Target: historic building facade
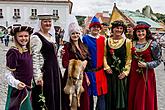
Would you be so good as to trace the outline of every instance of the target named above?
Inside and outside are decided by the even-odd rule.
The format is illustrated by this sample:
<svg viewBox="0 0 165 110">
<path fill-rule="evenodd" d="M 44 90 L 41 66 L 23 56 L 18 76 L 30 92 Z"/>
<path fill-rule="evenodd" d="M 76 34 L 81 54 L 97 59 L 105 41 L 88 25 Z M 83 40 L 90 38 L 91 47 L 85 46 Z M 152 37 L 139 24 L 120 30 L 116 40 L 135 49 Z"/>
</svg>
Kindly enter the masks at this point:
<svg viewBox="0 0 165 110">
<path fill-rule="evenodd" d="M 20 25 L 26 25 L 34 27 L 37 21 L 38 15 L 45 14 L 45 13 L 55 16 L 53 17 L 54 21 L 54 26 L 59 26 L 63 28 L 65 28 L 66 24 L 66 20 L 67 16 L 71 13 L 72 9 L 72 2 L 69 0 L 0 0 L 0 27 L 7 28 L 11 26 Z"/>
</svg>

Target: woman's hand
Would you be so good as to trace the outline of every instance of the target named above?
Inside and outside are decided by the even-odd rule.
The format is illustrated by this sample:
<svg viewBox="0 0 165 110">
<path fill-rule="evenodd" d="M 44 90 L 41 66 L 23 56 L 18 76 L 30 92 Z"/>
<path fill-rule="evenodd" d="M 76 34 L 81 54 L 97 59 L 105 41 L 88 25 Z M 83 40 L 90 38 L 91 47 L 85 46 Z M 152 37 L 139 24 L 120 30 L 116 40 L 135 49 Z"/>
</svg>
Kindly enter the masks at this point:
<svg viewBox="0 0 165 110">
<path fill-rule="evenodd" d="M 19 82 L 17 86 L 18 90 L 21 90 L 27 86 L 22 82 L 20 82 L 20 84 Z"/>
<path fill-rule="evenodd" d="M 61 53 L 60 57 L 62 58 L 65 53 L 65 51 L 63 47 L 60 52 Z"/>
<path fill-rule="evenodd" d="M 112 70 L 110 68 L 105 71 L 109 74 L 112 74 Z"/>
<path fill-rule="evenodd" d="M 120 73 L 118 76 L 118 78 L 121 79 L 125 78 L 125 76 L 126 76 L 124 72 Z"/>
<path fill-rule="evenodd" d="M 139 67 L 146 68 L 147 66 L 147 64 L 145 62 L 139 61 L 138 64 Z"/>
</svg>

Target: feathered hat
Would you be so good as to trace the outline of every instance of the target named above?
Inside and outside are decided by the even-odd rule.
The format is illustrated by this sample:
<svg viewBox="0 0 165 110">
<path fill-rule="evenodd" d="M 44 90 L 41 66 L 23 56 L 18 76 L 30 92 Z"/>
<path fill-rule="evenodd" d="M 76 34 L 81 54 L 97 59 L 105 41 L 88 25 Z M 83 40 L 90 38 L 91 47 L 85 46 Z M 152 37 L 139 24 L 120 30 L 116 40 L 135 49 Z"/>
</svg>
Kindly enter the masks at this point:
<svg viewBox="0 0 165 110">
<path fill-rule="evenodd" d="M 98 25 L 101 29 L 101 24 L 97 17 L 94 16 L 92 19 L 90 24 L 89 27 L 90 28 L 96 25 Z"/>
</svg>

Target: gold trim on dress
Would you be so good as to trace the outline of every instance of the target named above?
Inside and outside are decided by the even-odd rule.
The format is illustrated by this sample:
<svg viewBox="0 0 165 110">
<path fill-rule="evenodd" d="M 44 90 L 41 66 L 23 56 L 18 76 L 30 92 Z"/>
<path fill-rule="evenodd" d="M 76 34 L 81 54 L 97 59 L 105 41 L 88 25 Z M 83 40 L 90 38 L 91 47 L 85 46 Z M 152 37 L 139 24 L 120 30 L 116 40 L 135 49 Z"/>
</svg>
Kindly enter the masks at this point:
<svg viewBox="0 0 165 110">
<path fill-rule="evenodd" d="M 26 52 L 29 50 L 26 48 L 22 48 L 16 41 L 14 46 L 12 46 L 10 47 L 19 51 L 19 53 L 23 54 L 21 53 Z"/>
<path fill-rule="evenodd" d="M 12 69 L 7 66 L 6 67 L 7 69 L 13 72 L 14 71 L 16 71 L 16 68 Z"/>
<path fill-rule="evenodd" d="M 26 92 L 26 95 L 23 99 L 20 104 L 20 108 L 19 106 L 20 110 L 22 105 L 28 97 L 29 95 L 28 90 L 25 88 L 24 88 Z"/>
<path fill-rule="evenodd" d="M 136 51 L 139 52 L 145 51 L 149 46 L 151 42 L 151 40 L 147 41 L 147 42 L 144 47 L 139 49 L 140 48 L 136 48 Z M 134 41 L 133 44 L 134 48 L 137 43 L 137 41 Z"/>
<path fill-rule="evenodd" d="M 117 49 L 121 47 L 124 43 L 125 42 L 125 38 L 122 37 L 121 39 L 115 40 L 112 38 L 108 38 L 108 44 L 110 48 Z"/>
</svg>

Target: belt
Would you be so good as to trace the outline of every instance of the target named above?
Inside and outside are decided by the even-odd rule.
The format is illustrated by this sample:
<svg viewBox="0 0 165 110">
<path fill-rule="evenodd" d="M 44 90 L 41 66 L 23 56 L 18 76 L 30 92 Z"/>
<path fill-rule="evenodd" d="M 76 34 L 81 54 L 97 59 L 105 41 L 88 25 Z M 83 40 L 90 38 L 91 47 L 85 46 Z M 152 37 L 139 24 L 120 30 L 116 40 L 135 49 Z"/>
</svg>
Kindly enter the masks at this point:
<svg viewBox="0 0 165 110">
<path fill-rule="evenodd" d="M 103 70 L 103 64 L 102 66 L 95 68 L 93 68 L 86 71 L 88 72 L 96 72 L 101 70 L 102 68 Z"/>
</svg>

